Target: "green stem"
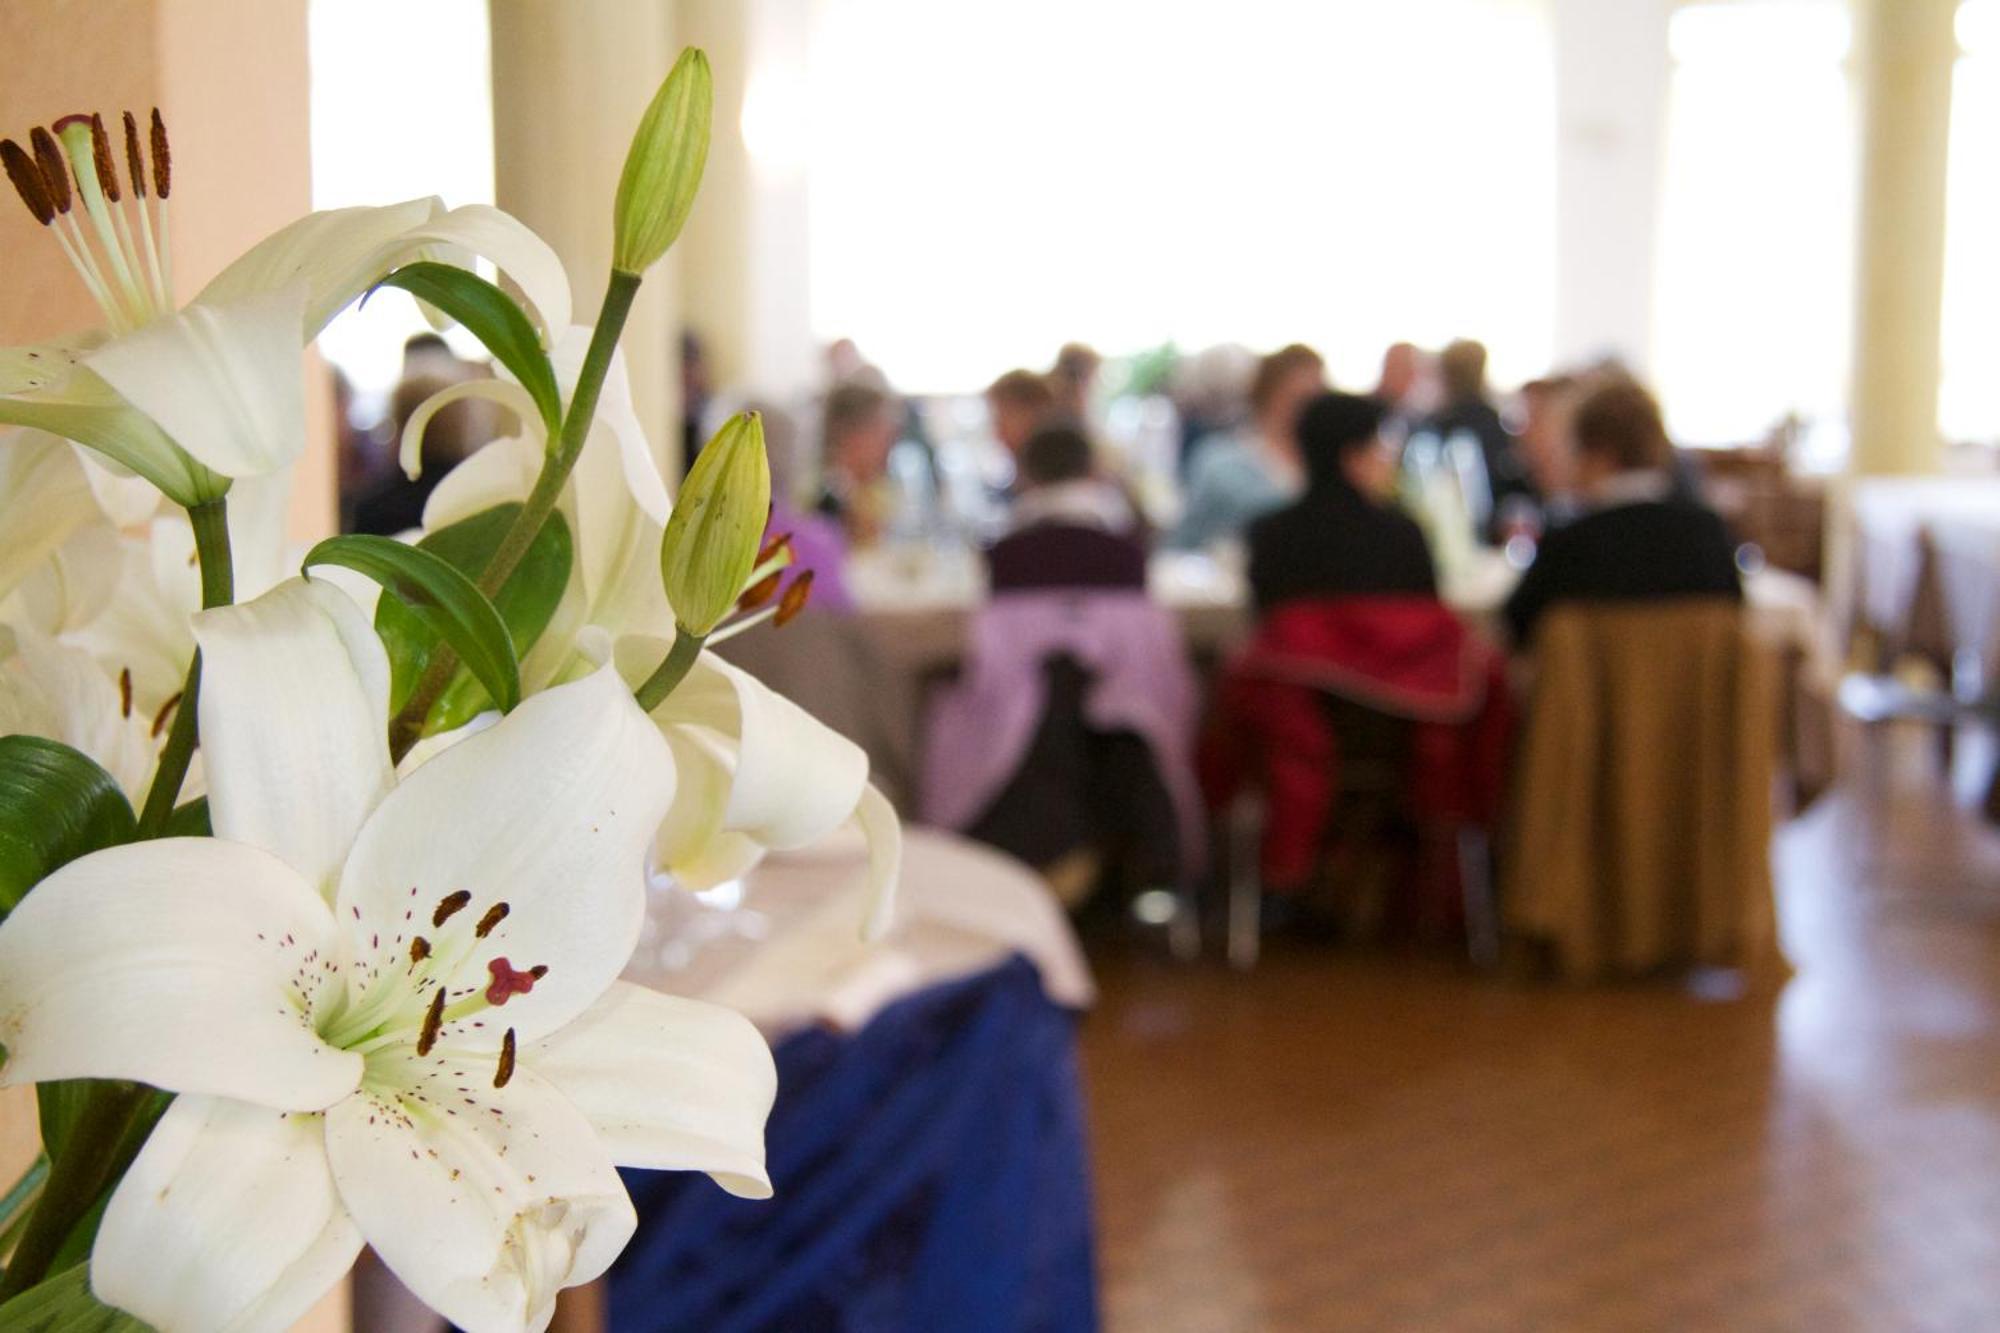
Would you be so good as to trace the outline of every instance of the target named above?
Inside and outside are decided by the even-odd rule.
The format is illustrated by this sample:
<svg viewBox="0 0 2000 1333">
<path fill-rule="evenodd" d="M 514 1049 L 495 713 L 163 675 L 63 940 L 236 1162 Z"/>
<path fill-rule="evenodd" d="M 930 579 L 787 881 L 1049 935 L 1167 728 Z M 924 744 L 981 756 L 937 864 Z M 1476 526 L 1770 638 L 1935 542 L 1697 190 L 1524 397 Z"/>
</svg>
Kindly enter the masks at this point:
<svg viewBox="0 0 2000 1333">
<path fill-rule="evenodd" d="M 586 441 L 602 389 L 641 280 L 640 275 L 613 269 L 584 361 L 557 439 L 552 441 L 531 492 L 502 539 L 478 582 L 487 597 L 497 596 L 529 549 L 556 505 Z M 428 713 L 449 684 L 459 661 L 454 651 L 440 644 L 402 709 L 390 724 L 391 759 L 400 761 L 420 737 Z"/>
<path fill-rule="evenodd" d="M 180 700 L 138 823 L 137 837 L 141 840 L 159 837 L 177 802 L 197 741 L 197 706 L 201 675 L 201 659 L 198 650 L 191 659 Z M 233 566 L 226 512 L 226 496 L 189 508 L 200 566 L 203 608 L 228 605 L 233 600 Z"/>
<path fill-rule="evenodd" d="M 689 673 L 699 656 L 707 636 L 695 634 L 678 626 L 675 640 L 659 667 L 634 691 L 642 710 L 649 712 L 667 697 Z"/>
<path fill-rule="evenodd" d="M 150 1089 L 136 1084 L 121 1082 L 100 1085 L 83 1105 L 64 1151 L 52 1164 L 45 1189 L 0 1282 L 0 1304 L 42 1280 L 73 1228 L 89 1211 L 113 1177 L 111 1172 L 119 1166 L 119 1148 L 136 1116 L 143 1112 Z"/>
</svg>

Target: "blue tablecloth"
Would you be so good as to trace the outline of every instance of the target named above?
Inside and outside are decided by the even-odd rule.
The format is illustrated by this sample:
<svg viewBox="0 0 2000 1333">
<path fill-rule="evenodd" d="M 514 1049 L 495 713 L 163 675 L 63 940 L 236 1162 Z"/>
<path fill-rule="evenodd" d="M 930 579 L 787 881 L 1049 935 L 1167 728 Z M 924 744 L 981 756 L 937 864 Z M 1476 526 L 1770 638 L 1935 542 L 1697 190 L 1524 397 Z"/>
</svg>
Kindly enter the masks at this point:
<svg viewBox="0 0 2000 1333">
<path fill-rule="evenodd" d="M 1033 966 L 1018 957 L 991 971 L 919 992 L 884 1010 L 857 1035 L 809 1029 L 776 1047 L 779 1093 L 766 1136 L 776 1198 L 758 1203 L 732 1198 L 701 1176 L 637 1171 L 624 1173 L 640 1217 L 639 1231 L 609 1276 L 609 1328 L 616 1333 L 749 1333 L 753 1330 L 856 1333 L 1088 1333 L 1097 1327 L 1088 1151 L 1074 1045 L 1075 1016 L 1046 999 Z"/>
</svg>

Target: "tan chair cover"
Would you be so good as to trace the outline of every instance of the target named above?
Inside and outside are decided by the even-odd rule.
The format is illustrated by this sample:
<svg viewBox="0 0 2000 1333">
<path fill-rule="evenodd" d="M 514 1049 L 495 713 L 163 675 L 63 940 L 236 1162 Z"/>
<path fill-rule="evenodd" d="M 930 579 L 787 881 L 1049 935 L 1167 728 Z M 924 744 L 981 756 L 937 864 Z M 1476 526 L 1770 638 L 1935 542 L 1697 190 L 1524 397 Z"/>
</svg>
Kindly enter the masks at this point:
<svg viewBox="0 0 2000 1333">
<path fill-rule="evenodd" d="M 1503 873 L 1503 911 L 1512 933 L 1548 946 L 1560 975 L 1580 982 L 1710 964 L 1784 972 L 1777 936 L 1769 853 L 1777 724 L 1774 664 L 1746 629 L 1742 607 L 1726 600 L 1692 599 L 1667 603 L 1563 606 L 1551 611 L 1537 633 L 1535 679 L 1518 759 Z"/>
</svg>

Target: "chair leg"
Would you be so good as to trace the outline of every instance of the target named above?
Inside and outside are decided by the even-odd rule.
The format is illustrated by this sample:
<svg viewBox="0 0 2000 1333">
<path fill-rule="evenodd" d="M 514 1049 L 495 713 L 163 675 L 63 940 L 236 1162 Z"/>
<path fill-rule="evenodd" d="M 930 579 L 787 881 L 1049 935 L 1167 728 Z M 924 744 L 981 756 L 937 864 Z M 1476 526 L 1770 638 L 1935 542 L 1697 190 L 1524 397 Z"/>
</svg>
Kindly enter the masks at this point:
<svg viewBox="0 0 2000 1333">
<path fill-rule="evenodd" d="M 1256 807 L 1247 799 L 1239 803 L 1227 816 L 1228 939 L 1227 956 L 1231 966 L 1242 972 L 1257 966 L 1261 944 L 1261 885 L 1258 867 L 1258 822 Z"/>
<path fill-rule="evenodd" d="M 1201 951 L 1200 903 L 1196 883 L 1184 874 L 1176 889 L 1177 901 L 1176 911 L 1168 929 L 1168 942 L 1171 955 L 1180 962 L 1192 962 L 1199 958 Z"/>
<path fill-rule="evenodd" d="M 1458 836 L 1459 867 L 1463 893 L 1468 952 L 1471 961 L 1480 968 L 1491 968 L 1497 964 L 1499 956 L 1499 928 L 1497 902 L 1492 880 L 1490 850 L 1487 834 L 1477 828 L 1469 826 L 1460 829 Z"/>
</svg>

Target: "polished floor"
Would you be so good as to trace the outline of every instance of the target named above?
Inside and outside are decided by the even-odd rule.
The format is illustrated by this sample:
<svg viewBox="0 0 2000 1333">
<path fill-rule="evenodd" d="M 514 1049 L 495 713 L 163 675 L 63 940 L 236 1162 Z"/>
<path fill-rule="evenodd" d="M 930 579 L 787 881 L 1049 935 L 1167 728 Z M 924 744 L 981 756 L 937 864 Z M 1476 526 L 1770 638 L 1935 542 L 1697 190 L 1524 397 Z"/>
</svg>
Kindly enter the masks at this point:
<svg viewBox="0 0 2000 1333">
<path fill-rule="evenodd" d="M 1446 961 L 1329 950 L 1272 950 L 1254 975 L 1176 966 L 1143 949 L 1098 958 L 1104 1000 L 1085 1025 L 1082 1050 L 1092 1100 L 1106 1313 L 1111 1333 L 1232 1333 L 1251 1330 L 1621 1331 L 1626 1330 L 2000 1330 L 2000 837 L 1951 804 L 1914 747 L 1892 747 L 1782 832 L 1776 852 L 1785 938 L 1798 975 L 1776 996 L 1734 998 L 1727 988 L 1564 990 L 1511 985 L 1476 977 Z"/>
</svg>

